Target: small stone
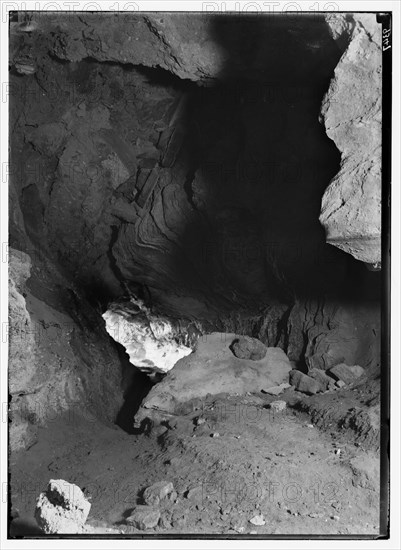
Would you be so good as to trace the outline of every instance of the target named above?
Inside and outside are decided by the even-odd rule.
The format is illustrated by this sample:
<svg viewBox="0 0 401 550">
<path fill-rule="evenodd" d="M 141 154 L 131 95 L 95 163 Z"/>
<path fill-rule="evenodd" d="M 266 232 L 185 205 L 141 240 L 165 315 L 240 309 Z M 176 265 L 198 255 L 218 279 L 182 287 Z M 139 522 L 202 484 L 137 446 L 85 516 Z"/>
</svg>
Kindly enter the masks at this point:
<svg viewBox="0 0 401 550">
<path fill-rule="evenodd" d="M 199 503 L 203 501 L 203 490 L 201 486 L 197 486 L 199 487 L 194 487 L 189 490 L 186 494 L 186 498 L 194 501 Z"/>
<path fill-rule="evenodd" d="M 290 388 L 291 386 L 291 384 L 285 383 L 280 384 L 280 385 L 265 389 L 262 389 L 262 392 L 267 394 L 276 396 L 280 394 L 286 389 Z"/>
<path fill-rule="evenodd" d="M 341 388 L 345 386 L 347 384 L 342 380 L 337 380 L 339 381 L 335 381 L 337 382 L 335 383 L 338 388 Z"/>
<path fill-rule="evenodd" d="M 266 524 L 265 520 L 263 515 L 257 515 L 255 516 L 249 520 L 250 523 L 257 526 L 262 526 Z"/>
<path fill-rule="evenodd" d="M 291 385 L 295 387 L 299 391 L 308 395 L 312 395 L 317 393 L 321 391 L 321 385 L 318 381 L 303 373 L 297 370 L 290 370 L 289 379 Z"/>
<path fill-rule="evenodd" d="M 197 426 L 201 425 L 205 423 L 206 423 L 206 422 L 205 418 L 201 417 L 197 417 L 199 418 L 196 418 L 195 422 Z"/>
<path fill-rule="evenodd" d="M 323 517 L 323 513 L 312 513 L 308 514 L 310 516 L 308 517 L 315 518 L 321 518 Z"/>
<path fill-rule="evenodd" d="M 314 428 L 314 425 L 312 424 L 307 424 L 307 428 L 311 428 L 309 429 Z"/>
<path fill-rule="evenodd" d="M 172 526 L 170 522 L 167 517 L 163 514 L 160 519 L 159 522 L 159 526 L 163 529 L 167 529 L 165 530 L 171 529 Z"/>
<path fill-rule="evenodd" d="M 252 338 L 248 336 L 241 336 L 236 339 L 230 346 L 233 353 L 237 358 L 242 359 L 254 360 L 255 361 L 260 360 L 264 358 L 267 352 L 267 348 L 262 342 L 255 338 Z"/>
<path fill-rule="evenodd" d="M 126 523 L 135 527 L 140 530 L 144 530 L 151 529 L 157 526 L 160 519 L 160 510 L 144 505 L 137 505 L 134 510 L 132 514 L 126 519 Z"/>
<path fill-rule="evenodd" d="M 332 387 L 334 384 L 334 379 L 329 376 L 322 370 L 317 368 L 312 369 L 308 371 L 308 376 L 309 376 L 317 381 L 321 386 L 321 391 L 325 391 Z"/>
<path fill-rule="evenodd" d="M 145 504 L 152 505 L 158 505 L 160 501 L 174 491 L 173 483 L 166 481 L 159 481 L 150 486 L 151 487 L 146 488 L 143 494 L 143 500 Z"/>
<path fill-rule="evenodd" d="M 211 437 L 214 438 L 220 437 L 220 434 L 217 432 L 215 432 L 211 434 Z"/>
<path fill-rule="evenodd" d="M 359 366 L 360 365 L 349 366 L 343 363 L 335 366 L 329 369 L 328 373 L 332 376 L 338 381 L 343 381 L 347 384 L 351 384 L 357 379 L 365 373 L 365 369 Z"/>
<path fill-rule="evenodd" d="M 177 457 L 173 457 L 173 458 L 166 460 L 165 464 L 170 465 L 174 467 L 177 467 L 181 465 L 181 458 Z"/>
<path fill-rule="evenodd" d="M 274 411 L 275 412 L 279 412 L 285 410 L 287 405 L 286 406 L 286 402 L 281 400 L 279 400 L 271 403 L 270 404 L 270 409 Z"/>
<path fill-rule="evenodd" d="M 340 455 L 341 451 L 341 449 L 336 449 L 335 452 L 336 455 Z"/>
<path fill-rule="evenodd" d="M 184 528 L 186 525 L 186 517 L 184 516 L 182 516 L 177 519 L 174 520 L 172 525 L 173 525 L 174 528 Z"/>
<path fill-rule="evenodd" d="M 331 519 L 337 521 L 341 520 L 339 519 L 341 518 L 337 515 L 333 515 L 332 517 L 331 515 Z"/>
</svg>

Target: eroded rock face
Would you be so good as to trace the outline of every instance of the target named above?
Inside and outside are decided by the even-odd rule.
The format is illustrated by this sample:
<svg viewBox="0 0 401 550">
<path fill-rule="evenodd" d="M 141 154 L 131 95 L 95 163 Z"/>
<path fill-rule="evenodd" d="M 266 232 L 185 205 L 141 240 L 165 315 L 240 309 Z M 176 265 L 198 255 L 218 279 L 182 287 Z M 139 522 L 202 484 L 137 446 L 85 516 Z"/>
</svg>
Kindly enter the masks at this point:
<svg viewBox="0 0 401 550">
<path fill-rule="evenodd" d="M 327 242 L 351 254 L 358 260 L 379 266 L 381 262 L 381 123 L 382 76 L 381 67 L 381 26 L 376 22 L 376 14 L 355 14 L 350 42 L 336 68 L 328 91 L 322 105 L 321 115 L 327 134 L 335 143 L 342 155 L 340 171 L 332 180 L 323 197 L 320 221 L 325 228 Z M 349 17 L 342 15 L 329 17 L 328 24 L 336 40 L 340 40 L 349 30 Z"/>
<path fill-rule="evenodd" d="M 37 428 L 58 415 L 68 413 L 70 421 L 74 423 L 74 415 L 87 415 L 90 419 L 95 417 L 113 422 L 122 404 L 122 368 L 116 352 L 106 332 L 101 319 L 74 286 L 36 249 L 31 249 L 31 255 L 10 248 L 9 259 L 10 290 L 9 313 L 10 317 L 9 378 L 11 399 L 10 406 L 10 446 L 13 451 L 31 445 L 35 440 Z"/>
</svg>

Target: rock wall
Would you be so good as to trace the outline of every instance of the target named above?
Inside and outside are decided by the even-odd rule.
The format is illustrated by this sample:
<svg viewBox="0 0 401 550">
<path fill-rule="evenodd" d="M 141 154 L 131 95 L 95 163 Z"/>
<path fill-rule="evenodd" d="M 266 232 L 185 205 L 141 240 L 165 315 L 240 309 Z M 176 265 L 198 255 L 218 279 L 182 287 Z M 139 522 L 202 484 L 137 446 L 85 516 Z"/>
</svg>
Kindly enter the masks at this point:
<svg viewBox="0 0 401 550">
<path fill-rule="evenodd" d="M 108 336 L 99 314 L 91 308 L 80 291 L 69 281 L 37 250 L 31 249 L 30 254 L 10 248 L 9 257 L 9 341 L 10 447 L 12 451 L 28 447 L 34 443 L 38 426 L 51 422 L 57 415 L 66 414 L 72 424 L 80 415 L 113 423 L 123 402 L 122 371 L 121 363 L 111 340 Z"/>
<path fill-rule="evenodd" d="M 327 134 L 335 143 L 342 155 L 340 171 L 332 180 L 323 197 L 320 221 L 326 230 L 327 242 L 351 254 L 357 259 L 378 267 L 381 263 L 381 204 L 382 200 L 381 169 L 381 156 L 382 130 L 381 126 L 382 70 L 381 26 L 375 22 L 376 14 L 356 14 L 353 18 L 351 38 L 348 46 L 335 69 L 334 76 L 323 102 L 321 114 Z M 350 23 L 346 16 L 330 16 L 328 23 L 335 39 L 340 40 L 350 29 Z"/>
</svg>

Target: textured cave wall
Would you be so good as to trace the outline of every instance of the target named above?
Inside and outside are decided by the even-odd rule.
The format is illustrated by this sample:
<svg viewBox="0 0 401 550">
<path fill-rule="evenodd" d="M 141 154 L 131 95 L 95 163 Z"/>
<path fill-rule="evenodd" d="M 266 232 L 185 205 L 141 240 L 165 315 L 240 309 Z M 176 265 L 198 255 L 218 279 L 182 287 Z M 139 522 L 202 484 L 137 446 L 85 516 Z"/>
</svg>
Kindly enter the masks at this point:
<svg viewBox="0 0 401 550">
<path fill-rule="evenodd" d="M 26 283 L 29 299 L 19 311 L 47 326 L 61 325 L 61 337 L 56 347 L 45 338 L 30 345 L 45 358 L 21 369 L 39 378 L 43 363 L 47 365 L 47 382 L 35 382 L 37 402 L 44 400 L 48 386 L 54 389 L 58 412 L 80 399 L 101 416 L 111 420 L 120 403 L 121 366 L 115 350 L 106 338 L 100 313 L 108 302 L 134 291 L 157 311 L 181 319 L 194 320 L 206 329 L 253 334 L 269 344 L 283 346 L 293 361 L 323 368 L 339 359 L 373 368 L 378 366 L 380 330 L 379 276 L 341 250 L 326 244 L 325 232 L 319 221 L 321 206 L 330 205 L 330 190 L 349 160 L 331 126 L 333 75 L 341 85 L 359 86 L 354 58 L 347 73 L 349 51 L 372 47 L 364 26 L 349 15 L 336 35 L 324 18 L 249 18 L 162 14 L 40 15 L 35 32 L 24 33 L 17 22 L 12 25 L 10 47 L 12 186 L 10 190 L 10 245 L 30 255 L 32 277 Z M 13 397 L 26 390 L 30 383 L 25 377 Z M 319 122 L 322 100 L 328 89 L 323 109 L 325 127 Z M 355 150 L 349 159 L 354 164 L 358 158 Z M 77 383 L 77 373 L 85 382 Z"/>
<path fill-rule="evenodd" d="M 68 414 L 68 422 L 75 423 L 81 414 L 88 418 L 114 422 L 123 403 L 123 377 L 122 366 L 117 353 L 96 313 L 79 290 L 46 258 L 41 255 L 37 248 L 31 247 L 28 254 L 11 248 L 9 255 L 9 274 L 10 284 L 9 307 L 9 350 L 10 438 L 11 451 L 34 444 L 38 426 L 51 422 L 58 414 Z"/>
<path fill-rule="evenodd" d="M 349 44 L 337 66 L 322 106 L 322 118 L 328 135 L 335 143 L 342 155 L 340 170 L 332 180 L 323 197 L 320 221 L 325 228 L 328 242 L 352 255 L 357 259 L 376 266 L 381 265 L 381 155 L 382 133 L 381 123 L 382 87 L 382 60 L 381 27 L 376 23 L 374 14 L 356 14 L 352 23 L 344 16 L 332 16 L 329 21 L 329 26 L 335 39 L 340 40 L 344 33 L 352 32 Z"/>
</svg>

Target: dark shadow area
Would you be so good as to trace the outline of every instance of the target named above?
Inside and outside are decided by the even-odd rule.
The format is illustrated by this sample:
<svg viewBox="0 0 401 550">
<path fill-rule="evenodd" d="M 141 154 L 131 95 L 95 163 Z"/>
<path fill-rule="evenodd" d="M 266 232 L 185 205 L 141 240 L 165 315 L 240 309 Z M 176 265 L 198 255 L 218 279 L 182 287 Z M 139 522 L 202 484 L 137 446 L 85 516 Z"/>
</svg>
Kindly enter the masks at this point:
<svg viewBox="0 0 401 550">
<path fill-rule="evenodd" d="M 148 375 L 142 372 L 136 367 L 129 362 L 128 356 L 123 346 L 115 341 L 115 345 L 122 365 L 122 380 L 124 403 L 117 416 L 116 423 L 119 427 L 128 433 L 133 434 L 138 432 L 134 428 L 134 417 L 143 399 L 147 395 L 154 384 Z"/>
<path fill-rule="evenodd" d="M 159 138 L 160 161 L 159 180 L 139 225 L 125 228 L 112 252 L 118 255 L 130 246 L 132 258 L 119 259 L 125 277 L 131 272 L 133 280 L 146 284 L 159 307 L 177 316 L 195 315 L 205 318 L 241 311 L 256 314 L 267 305 L 327 297 L 344 301 L 371 299 L 379 296 L 380 274 L 369 273 L 364 264 L 325 242 L 325 232 L 319 221 L 322 195 L 340 167 L 340 154 L 319 120 L 322 101 L 342 52 L 331 36 L 323 16 L 290 14 L 271 16 L 267 15 L 223 15 L 210 18 L 210 33 L 217 49 L 225 52 L 225 62 L 216 81 L 194 84 L 186 81 L 182 90 L 181 109 L 174 106 L 171 125 Z M 166 234 L 163 253 L 158 251 L 158 237 L 146 247 L 133 244 L 148 223 L 174 230 L 174 243 Z M 176 82 L 162 69 L 140 69 L 154 85 Z M 148 210 L 155 199 L 163 203 L 163 219 L 150 218 Z M 180 299 L 165 297 L 177 288 Z M 181 187 L 177 194 L 170 189 L 173 181 Z"/>
</svg>

